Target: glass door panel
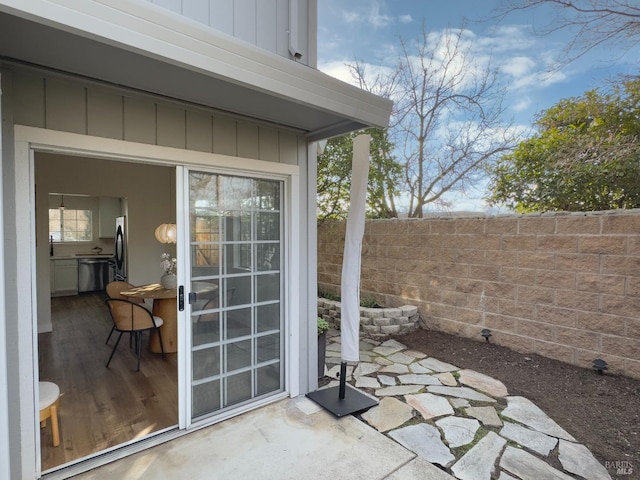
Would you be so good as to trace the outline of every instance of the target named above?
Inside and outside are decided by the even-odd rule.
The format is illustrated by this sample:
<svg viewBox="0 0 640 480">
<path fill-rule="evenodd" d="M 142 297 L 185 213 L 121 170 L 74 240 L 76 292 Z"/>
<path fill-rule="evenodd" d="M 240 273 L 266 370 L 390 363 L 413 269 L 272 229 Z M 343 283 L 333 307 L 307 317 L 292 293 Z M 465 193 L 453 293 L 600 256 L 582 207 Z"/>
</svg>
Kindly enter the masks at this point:
<svg viewBox="0 0 640 480">
<path fill-rule="evenodd" d="M 284 388 L 284 362 L 282 264 L 282 181 L 250 178 L 191 171 L 189 175 L 191 310 L 191 375 L 192 419 L 208 415 L 252 401 L 257 398 L 282 392 Z"/>
</svg>

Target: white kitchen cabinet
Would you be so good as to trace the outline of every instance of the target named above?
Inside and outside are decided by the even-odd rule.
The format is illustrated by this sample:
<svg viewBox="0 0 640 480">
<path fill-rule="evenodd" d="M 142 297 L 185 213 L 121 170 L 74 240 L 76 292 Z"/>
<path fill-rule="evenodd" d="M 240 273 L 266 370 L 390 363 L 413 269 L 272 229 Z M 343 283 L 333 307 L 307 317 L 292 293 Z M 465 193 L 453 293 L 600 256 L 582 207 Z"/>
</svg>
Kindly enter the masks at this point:
<svg viewBox="0 0 640 480">
<path fill-rule="evenodd" d="M 116 217 L 120 216 L 121 212 L 120 198 L 112 197 L 99 197 L 99 238 L 115 238 L 115 221 Z"/>
<path fill-rule="evenodd" d="M 51 270 L 51 296 L 55 296 L 76 295 L 78 292 L 78 264 L 75 258 L 69 259 L 52 259 L 50 264 Z"/>
</svg>

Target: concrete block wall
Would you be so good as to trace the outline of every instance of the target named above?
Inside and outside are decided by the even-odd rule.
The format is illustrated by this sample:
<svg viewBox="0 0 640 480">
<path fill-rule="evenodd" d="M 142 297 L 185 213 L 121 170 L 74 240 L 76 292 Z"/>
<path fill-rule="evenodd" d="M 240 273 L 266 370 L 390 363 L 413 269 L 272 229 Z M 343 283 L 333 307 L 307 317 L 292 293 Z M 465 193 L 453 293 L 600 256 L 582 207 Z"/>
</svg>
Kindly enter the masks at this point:
<svg viewBox="0 0 640 480">
<path fill-rule="evenodd" d="M 382 305 L 390 307 L 408 304 L 418 306 L 422 327 L 460 335 L 481 341 L 480 331 L 487 327 L 493 331 L 492 341 L 523 352 L 531 352 L 589 368 L 596 357 L 607 361 L 612 372 L 640 378 L 640 210 L 589 213 L 561 213 L 537 215 L 431 217 L 423 219 L 400 219 L 367 221 L 363 242 L 361 292 L 362 297 L 373 297 Z M 318 280 L 320 292 L 339 294 L 345 224 L 331 221 L 318 226 Z"/>
</svg>

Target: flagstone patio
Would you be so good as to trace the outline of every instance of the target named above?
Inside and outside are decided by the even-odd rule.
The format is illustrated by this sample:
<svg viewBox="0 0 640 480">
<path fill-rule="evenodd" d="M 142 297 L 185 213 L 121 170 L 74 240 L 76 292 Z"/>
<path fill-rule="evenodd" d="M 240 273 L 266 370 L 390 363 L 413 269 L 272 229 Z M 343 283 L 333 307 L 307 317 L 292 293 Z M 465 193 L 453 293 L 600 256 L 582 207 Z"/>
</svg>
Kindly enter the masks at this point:
<svg viewBox="0 0 640 480">
<path fill-rule="evenodd" d="M 347 382 L 380 399 L 379 405 L 358 416 L 363 421 L 416 454 L 419 458 L 441 470 L 444 478 L 465 480 L 502 479 L 518 478 L 523 480 L 584 478 L 588 480 L 611 479 L 610 475 L 587 448 L 528 399 L 520 396 L 511 396 L 502 382 L 473 370 L 460 368 L 411 350 L 394 340 L 380 341 L 363 337 L 360 342 L 361 359 L 356 368 L 347 368 Z M 333 379 L 328 386 L 336 385 L 339 373 L 340 333 L 332 328 L 327 335 L 326 375 Z"/>
</svg>

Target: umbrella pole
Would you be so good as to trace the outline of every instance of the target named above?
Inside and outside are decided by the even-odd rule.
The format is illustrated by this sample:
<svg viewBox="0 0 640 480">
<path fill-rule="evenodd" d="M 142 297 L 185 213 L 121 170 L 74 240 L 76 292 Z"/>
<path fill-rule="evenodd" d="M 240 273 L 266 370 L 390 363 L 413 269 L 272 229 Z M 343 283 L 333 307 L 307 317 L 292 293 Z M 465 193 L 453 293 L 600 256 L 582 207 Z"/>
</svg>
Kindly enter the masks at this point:
<svg viewBox="0 0 640 480">
<path fill-rule="evenodd" d="M 347 362 L 342 360 L 341 365 L 340 371 L 339 388 L 339 399 L 342 400 L 345 398 L 346 386 L 346 372 Z"/>
</svg>

